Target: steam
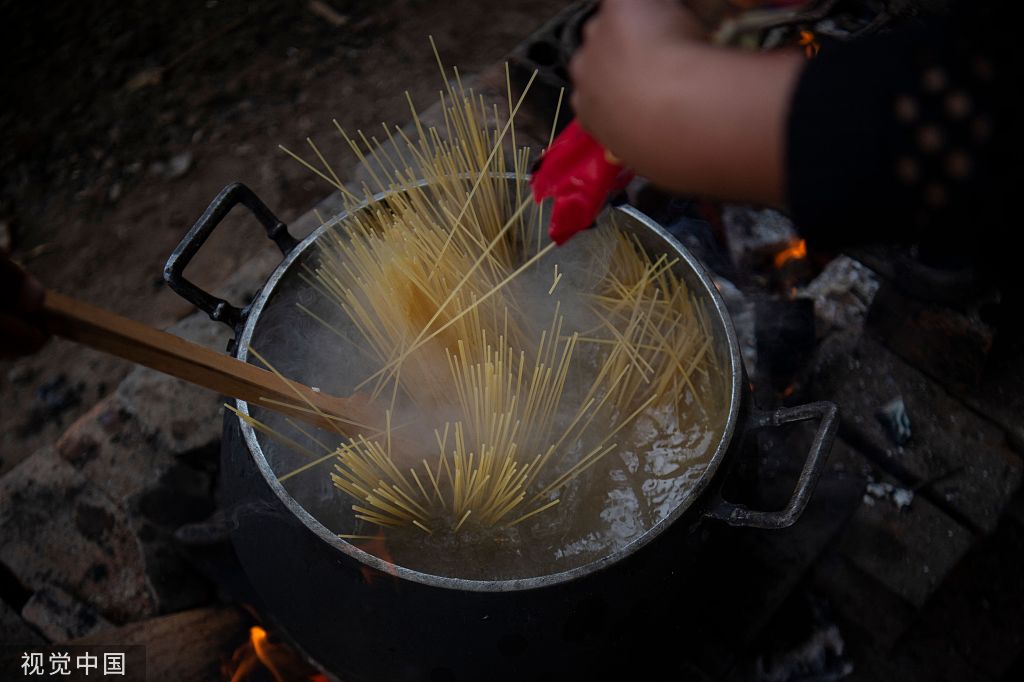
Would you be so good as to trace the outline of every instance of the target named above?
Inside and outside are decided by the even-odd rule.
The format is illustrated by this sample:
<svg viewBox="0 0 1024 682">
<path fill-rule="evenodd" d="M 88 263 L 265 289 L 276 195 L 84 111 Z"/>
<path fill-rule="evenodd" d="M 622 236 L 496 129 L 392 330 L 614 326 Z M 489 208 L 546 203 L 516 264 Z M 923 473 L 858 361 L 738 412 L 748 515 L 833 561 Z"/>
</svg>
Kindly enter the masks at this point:
<svg viewBox="0 0 1024 682">
<path fill-rule="evenodd" d="M 588 477 L 562 492 L 563 504 L 543 513 L 529 529 L 511 529 L 506 536 L 519 539 L 525 531 L 532 539 L 516 561 L 535 568 L 511 567 L 478 554 L 493 552 L 493 547 L 473 535 L 459 539 L 449 538 L 431 554 L 420 548 L 412 553 L 432 556 L 431 571 L 467 576 L 467 558 L 477 553 L 474 562 L 487 567 L 480 577 L 519 577 L 548 570 L 536 566 L 570 566 L 584 563 L 632 541 L 679 506 L 702 475 L 704 465 L 717 443 L 720 424 L 709 418 L 684 425 L 676 422 L 675 415 L 663 410 L 645 415 L 617 439 L 624 444 Z M 380 366 L 359 329 L 341 309 L 312 286 L 310 278 L 320 261 L 315 244 L 286 272 L 261 312 L 252 339 L 253 346 L 285 375 L 334 395 L 347 396 Z M 600 324 L 587 298 L 596 293 L 609 271 L 615 246 L 615 227 L 604 225 L 578 235 L 568 246 L 550 252 L 508 286 L 503 296 L 512 309 L 522 338 L 539 339 L 557 313 L 564 319 L 561 336 L 592 333 Z M 395 437 L 423 448 L 392 451 L 397 464 L 406 469 L 437 457 L 436 430 L 463 417 L 454 398 L 413 402 L 399 390 L 391 418 Z M 352 500 L 334 486 L 329 475 L 336 460 L 328 456 L 323 463 L 284 481 L 285 488 L 310 514 L 335 533 L 359 535 L 378 532 L 353 517 Z M 603 349 L 581 343 L 554 420 L 557 431 L 571 421 L 581 403 Z M 294 423 L 273 412 L 252 405 L 252 415 L 312 451 L 327 455 L 349 440 L 343 435 Z M 308 457 L 260 433 L 259 441 L 272 470 L 281 478 L 309 463 Z M 558 476 L 593 445 L 602 429 L 597 428 L 564 445 L 565 456 L 555 461 L 548 477 Z M 434 353 L 434 376 L 451 376 L 444 353 Z M 552 291 L 556 265 L 560 277 Z M 594 520 L 580 526 L 581 516 Z M 703 386 L 713 394 L 712 381 Z M 694 395 L 686 397 L 692 408 Z M 408 542 L 423 542 L 415 536 Z"/>
<path fill-rule="evenodd" d="M 507 165 L 503 141 L 523 97 L 514 105 L 509 85 L 509 118 L 496 134 L 497 116 L 456 78 L 441 99 L 446 136 L 417 122 L 418 142 L 386 132 L 391 146 L 372 144 L 359 132 L 365 151 L 338 127 L 385 198 L 357 210 L 357 196 L 342 185 L 311 141 L 311 148 L 326 172 L 288 152 L 339 190 L 352 208 L 342 224 L 327 224 L 276 285 L 256 323 L 250 343 L 278 372 L 333 395 L 370 398 L 382 417 L 351 436 L 297 424 L 254 405 L 251 414 L 269 428 L 258 436 L 263 453 L 288 492 L 328 529 L 341 535 L 367 537 L 385 526 L 389 549 L 397 560 L 425 571 L 467 577 L 526 577 L 586 563 L 628 543 L 683 504 L 717 443 L 723 420 L 723 377 L 709 370 L 717 353 L 700 316 L 707 311 L 669 274 L 669 260 L 644 259 L 610 222 L 576 236 L 568 246 L 555 249 L 546 237 L 546 215 L 531 202 L 521 171 L 529 166 L 527 150 L 512 149 L 516 179 L 500 178 Z"/>
</svg>

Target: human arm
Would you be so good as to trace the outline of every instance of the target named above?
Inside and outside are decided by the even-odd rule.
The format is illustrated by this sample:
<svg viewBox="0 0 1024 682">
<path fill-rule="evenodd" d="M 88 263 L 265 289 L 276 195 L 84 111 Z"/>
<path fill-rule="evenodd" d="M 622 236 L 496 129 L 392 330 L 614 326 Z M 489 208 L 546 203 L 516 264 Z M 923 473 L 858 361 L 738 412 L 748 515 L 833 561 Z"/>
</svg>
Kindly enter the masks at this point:
<svg viewBox="0 0 1024 682">
<path fill-rule="evenodd" d="M 702 41 L 702 30 L 696 19 L 675 0 L 604 0 L 598 13 L 585 26 L 583 44 L 569 65 L 574 87 L 572 102 L 579 122 L 629 167 L 667 189 L 731 200 L 783 206 L 785 196 L 785 135 L 789 101 L 805 61 L 799 52 L 786 50 L 771 53 L 749 54 L 710 45 Z"/>
<path fill-rule="evenodd" d="M 678 192 L 784 207 L 810 242 L 834 248 L 873 242 L 916 242 L 949 254 L 981 256 L 984 261 L 1015 251 L 990 247 L 1008 240 L 1017 215 L 1022 144 L 1022 52 L 1015 47 L 1009 2 L 960 3 L 949 16 L 914 16 L 895 23 L 886 32 L 846 43 L 830 40 L 810 62 L 793 52 L 740 53 L 703 44 L 695 20 L 673 0 L 607 0 L 585 31 L 585 43 L 571 66 L 576 90 L 573 100 L 580 120 L 603 144 L 655 183 Z M 988 239 L 965 238 L 964 226 L 980 226 Z"/>
</svg>

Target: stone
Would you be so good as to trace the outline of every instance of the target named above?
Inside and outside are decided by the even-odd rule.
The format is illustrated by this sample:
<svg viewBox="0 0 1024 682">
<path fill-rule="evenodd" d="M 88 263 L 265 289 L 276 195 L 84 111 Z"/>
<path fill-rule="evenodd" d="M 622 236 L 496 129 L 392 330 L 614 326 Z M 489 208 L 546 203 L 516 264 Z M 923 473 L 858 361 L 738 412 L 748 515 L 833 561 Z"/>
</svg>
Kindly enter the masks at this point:
<svg viewBox="0 0 1024 682">
<path fill-rule="evenodd" d="M 147 433 L 137 415 L 128 411 L 118 393 L 102 401 L 67 431 L 57 444 L 60 455 L 77 469 L 115 503 L 138 538 L 143 553 L 147 579 L 158 600 L 160 611 L 175 610 L 198 604 L 208 592 L 205 582 L 189 567 L 184 553 L 173 536 L 178 527 L 204 518 L 213 509 L 213 474 L 217 465 L 217 433 L 210 435 L 215 440 L 194 451 L 178 452 L 182 440 L 162 437 L 159 430 Z"/>
<path fill-rule="evenodd" d="M 1003 679 L 1018 656 L 1024 653 L 1024 591 L 1024 528 L 1011 521 L 1004 521 L 991 536 L 982 539 L 959 564 L 922 612 L 914 626 L 905 636 L 904 647 L 924 657 L 931 651 L 950 650 L 977 669 L 995 679 Z"/>
<path fill-rule="evenodd" d="M 173 533 L 182 525 L 203 519 L 213 510 L 213 486 L 220 422 L 212 400 L 208 402 L 206 418 L 217 422 L 218 429 L 207 428 L 207 436 L 197 442 L 166 435 L 154 422 L 143 423 L 117 393 L 102 400 L 68 429 L 53 448 L 40 451 L 0 481 L 5 492 L 0 520 L 5 535 L 0 545 L 0 561 L 8 552 L 13 557 L 8 565 L 23 583 L 37 590 L 52 584 L 86 603 L 114 622 L 192 606 L 208 598 L 210 587 L 189 564 Z M 203 414 L 196 396 L 190 406 Z M 183 450 L 195 443 L 204 444 L 196 450 Z M 70 548 L 66 554 L 54 549 L 59 547 Z"/>
<path fill-rule="evenodd" d="M 134 496 L 153 486 L 160 477 L 173 463 L 173 457 L 156 447 L 152 439 L 146 437 L 132 417 L 122 406 L 116 396 L 111 395 L 97 403 L 92 409 L 70 426 L 56 443 L 56 448 L 61 458 L 86 477 L 110 499 L 121 502 Z"/>
<path fill-rule="evenodd" d="M 55 448 L 44 448 L 35 453 L 5 475 L 0 482 L 0 561 L 29 589 L 35 591 L 55 587 L 88 604 L 104 617 L 115 623 L 154 615 L 157 609 L 157 598 L 147 580 L 143 552 L 124 510 L 120 508 L 81 472 L 58 455 Z"/>
<path fill-rule="evenodd" d="M 187 150 L 173 156 L 168 160 L 164 172 L 165 179 L 176 179 L 184 176 L 191 168 L 193 161 L 193 157 L 191 152 Z"/>
<path fill-rule="evenodd" d="M 111 629 L 111 624 L 88 605 L 81 602 L 59 588 L 47 587 L 34 593 L 22 610 L 22 615 L 25 620 L 33 625 L 52 642 L 60 642 L 70 639 L 99 633 Z"/>
<path fill-rule="evenodd" d="M 859 331 L 863 326 L 869 309 L 880 286 L 880 280 L 874 272 L 859 262 L 847 256 L 841 255 L 830 261 L 815 279 L 797 291 L 797 297 L 813 299 L 818 338 L 823 338 L 834 331 L 843 330 Z"/>
<path fill-rule="evenodd" d="M 868 317 L 868 328 L 891 349 L 917 369 L 935 379 L 958 394 L 978 385 L 984 372 L 987 357 L 993 345 L 993 330 L 978 318 L 941 305 L 923 303 L 900 294 L 891 286 L 883 286 L 875 298 Z"/>
<path fill-rule="evenodd" d="M 770 209 L 759 209 L 742 205 L 727 204 L 723 207 L 722 222 L 726 232 L 726 237 L 733 263 L 742 271 L 762 268 L 777 253 L 784 249 L 797 239 L 797 232 L 791 221 L 780 212 Z"/>
<path fill-rule="evenodd" d="M 1024 393 L 1019 388 L 1024 380 L 1024 335 L 1012 310 L 1002 325 L 991 326 L 985 321 L 998 316 L 990 314 L 983 319 L 978 311 L 992 311 L 993 295 L 986 287 L 979 290 L 973 281 L 959 281 L 956 276 L 931 280 L 917 267 L 909 277 L 905 263 L 913 260 L 909 254 L 900 254 L 899 249 L 886 248 L 858 252 L 858 256 L 893 283 L 883 288 L 869 314 L 869 325 L 872 331 L 896 352 L 988 418 L 996 422 L 1010 434 L 1012 442 L 1019 452 L 1024 452 Z"/>
<path fill-rule="evenodd" d="M 872 456 L 883 468 L 902 479 L 892 483 L 913 489 L 917 497 L 926 497 L 950 514 L 984 532 L 991 531 L 1021 484 L 1022 460 L 1007 446 L 1005 433 L 997 426 L 963 405 L 937 383 L 907 364 L 879 343 L 869 338 L 840 334 L 825 340 L 818 349 L 812 390 L 814 398 L 832 400 L 840 405 L 842 416 L 841 434 Z M 896 398 L 901 398 L 913 433 L 905 446 L 895 444 L 889 430 L 878 417 L 879 410 Z"/>
<path fill-rule="evenodd" d="M 870 503 L 862 503 L 849 522 L 840 541 L 840 551 L 853 565 L 914 606 L 921 607 L 971 546 L 974 538 L 969 531 L 922 497 L 916 497 L 907 506 L 888 496 Z M 882 483 L 894 484 L 893 480 L 879 473 Z"/>
<path fill-rule="evenodd" d="M 7 372 L 7 380 L 12 383 L 22 385 L 27 384 L 35 379 L 38 374 L 38 369 L 25 363 L 12 363 L 11 369 Z"/>
</svg>

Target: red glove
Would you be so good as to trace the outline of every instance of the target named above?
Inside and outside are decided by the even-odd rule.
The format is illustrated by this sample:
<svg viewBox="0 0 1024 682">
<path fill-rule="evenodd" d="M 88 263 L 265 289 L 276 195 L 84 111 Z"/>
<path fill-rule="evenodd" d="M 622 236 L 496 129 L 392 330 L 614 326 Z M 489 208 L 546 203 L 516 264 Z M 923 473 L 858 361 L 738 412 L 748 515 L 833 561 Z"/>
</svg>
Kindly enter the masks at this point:
<svg viewBox="0 0 1024 682">
<path fill-rule="evenodd" d="M 611 195 L 624 189 L 634 175 L 622 166 L 592 137 L 574 119 L 558 136 L 540 158 L 531 178 L 530 183 L 534 198 L 539 204 L 544 198 L 553 197 L 555 201 L 549 226 L 549 236 L 560 246 L 576 233 L 593 225 L 598 215 Z"/>
</svg>

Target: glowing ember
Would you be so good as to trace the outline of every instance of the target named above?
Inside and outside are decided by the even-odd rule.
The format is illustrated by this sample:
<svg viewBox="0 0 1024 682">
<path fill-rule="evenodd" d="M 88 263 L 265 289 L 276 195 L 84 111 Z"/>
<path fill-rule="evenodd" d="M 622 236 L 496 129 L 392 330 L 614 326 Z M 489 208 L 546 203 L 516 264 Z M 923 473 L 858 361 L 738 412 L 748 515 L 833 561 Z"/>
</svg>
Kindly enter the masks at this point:
<svg viewBox="0 0 1024 682">
<path fill-rule="evenodd" d="M 806 258 L 807 254 L 806 242 L 801 238 L 790 243 L 788 247 L 775 254 L 773 261 L 775 268 L 781 268 L 790 261 L 800 259 Z"/>
<path fill-rule="evenodd" d="M 268 634 L 265 629 L 259 626 L 252 626 L 250 630 L 249 640 L 235 651 L 229 664 L 225 666 L 223 673 L 226 678 L 230 675 L 230 682 L 244 682 L 248 680 L 267 679 L 266 674 L 270 675 L 275 682 L 330 682 L 324 674 L 314 671 L 299 654 L 284 644 L 270 641 Z"/>
<path fill-rule="evenodd" d="M 805 56 L 809 59 L 816 57 L 822 47 L 812 32 L 804 30 L 801 30 L 798 45 L 804 48 Z"/>
</svg>

